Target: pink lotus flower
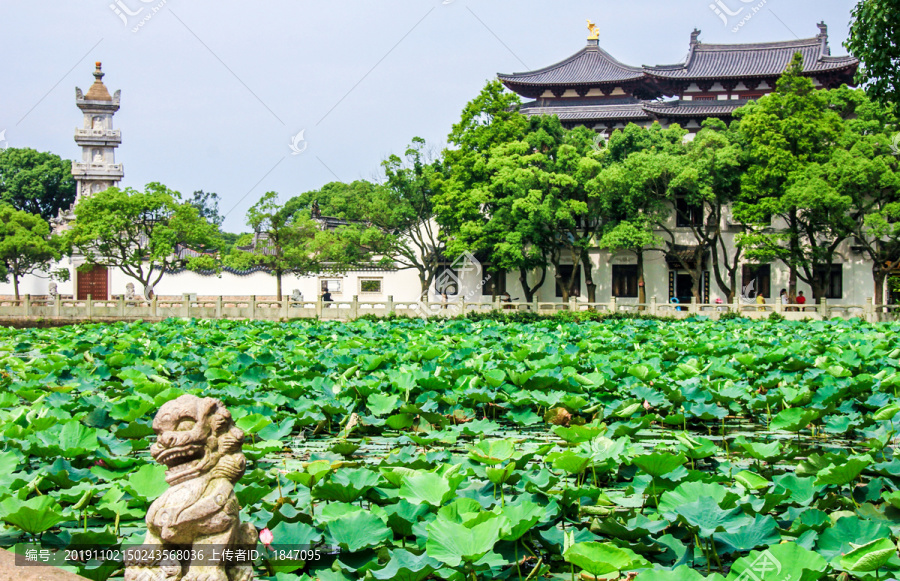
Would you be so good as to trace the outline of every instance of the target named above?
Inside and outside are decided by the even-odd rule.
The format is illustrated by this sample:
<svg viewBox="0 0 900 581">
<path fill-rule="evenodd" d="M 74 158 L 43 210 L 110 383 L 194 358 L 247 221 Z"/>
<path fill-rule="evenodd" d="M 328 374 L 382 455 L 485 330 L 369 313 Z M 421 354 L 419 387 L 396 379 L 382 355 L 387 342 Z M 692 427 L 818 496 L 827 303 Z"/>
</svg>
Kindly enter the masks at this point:
<svg viewBox="0 0 900 581">
<path fill-rule="evenodd" d="M 274 540 L 274 536 L 272 532 L 267 528 L 265 528 L 260 531 L 259 535 L 259 539 L 267 548 Z"/>
<path fill-rule="evenodd" d="M 107 464 L 101 459 L 99 459 L 94 462 L 94 465 L 103 467 L 107 467 Z"/>
</svg>

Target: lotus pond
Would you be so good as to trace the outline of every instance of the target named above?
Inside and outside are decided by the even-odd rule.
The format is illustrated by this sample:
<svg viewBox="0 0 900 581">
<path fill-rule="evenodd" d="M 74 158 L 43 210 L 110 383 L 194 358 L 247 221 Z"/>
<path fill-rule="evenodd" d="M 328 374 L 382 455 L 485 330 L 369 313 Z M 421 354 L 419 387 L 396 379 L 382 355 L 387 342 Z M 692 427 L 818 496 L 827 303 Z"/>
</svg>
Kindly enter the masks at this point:
<svg viewBox="0 0 900 581">
<path fill-rule="evenodd" d="M 50 550 L 87 545 L 111 547 L 142 542 L 147 506 L 165 490 L 164 468 L 150 459 L 151 418 L 163 403 L 185 393 L 222 399 L 246 435 L 247 472 L 236 488 L 244 519 L 277 543 L 322 547 L 317 561 L 278 560 L 266 552 L 256 563 L 257 578 L 347 580 L 636 578 L 640 581 L 746 580 L 811 581 L 824 578 L 890 578 L 900 571 L 896 542 L 900 529 L 900 458 L 894 457 L 900 382 L 900 325 L 837 320 L 818 322 L 737 321 L 705 320 L 505 323 L 493 321 L 248 322 L 172 320 L 152 325 L 138 323 L 24 330 L 0 329 L 0 546 L 21 550 L 31 542 Z M 120 561 L 94 561 L 71 565 L 71 569 L 96 581 L 123 576 Z"/>
</svg>

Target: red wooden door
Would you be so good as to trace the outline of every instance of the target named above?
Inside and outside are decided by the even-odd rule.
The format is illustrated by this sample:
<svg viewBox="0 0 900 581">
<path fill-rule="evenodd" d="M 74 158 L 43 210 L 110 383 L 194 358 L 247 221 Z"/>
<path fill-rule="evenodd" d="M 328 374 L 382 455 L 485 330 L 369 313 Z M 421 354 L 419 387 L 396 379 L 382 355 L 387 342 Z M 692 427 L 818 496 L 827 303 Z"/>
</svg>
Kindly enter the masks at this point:
<svg viewBox="0 0 900 581">
<path fill-rule="evenodd" d="M 108 270 L 104 267 L 96 266 L 91 271 L 83 272 L 77 272 L 77 300 L 86 300 L 89 293 L 93 300 L 108 300 Z"/>
</svg>

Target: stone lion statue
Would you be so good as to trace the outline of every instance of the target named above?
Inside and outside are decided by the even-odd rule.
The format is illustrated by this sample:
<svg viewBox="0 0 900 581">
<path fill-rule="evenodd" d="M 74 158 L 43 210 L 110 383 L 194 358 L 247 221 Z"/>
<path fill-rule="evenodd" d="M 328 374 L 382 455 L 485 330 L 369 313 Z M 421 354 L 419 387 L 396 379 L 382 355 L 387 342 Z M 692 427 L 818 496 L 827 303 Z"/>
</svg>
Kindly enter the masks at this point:
<svg viewBox="0 0 900 581">
<path fill-rule="evenodd" d="M 246 460 L 242 452 L 244 433 L 234 425 L 230 414 L 221 401 L 211 398 L 200 398 L 193 395 L 184 395 L 161 406 L 152 424 L 158 440 L 150 447 L 152 458 L 167 467 L 165 479 L 171 487 L 149 507 L 146 522 L 148 531 L 143 545 L 134 549 L 126 560 L 125 581 L 249 581 L 254 578 L 250 560 L 225 559 L 223 551 L 237 548 L 252 549 L 256 547 L 257 533 L 253 526 L 239 521 L 240 508 L 232 486 L 245 472 Z"/>
</svg>

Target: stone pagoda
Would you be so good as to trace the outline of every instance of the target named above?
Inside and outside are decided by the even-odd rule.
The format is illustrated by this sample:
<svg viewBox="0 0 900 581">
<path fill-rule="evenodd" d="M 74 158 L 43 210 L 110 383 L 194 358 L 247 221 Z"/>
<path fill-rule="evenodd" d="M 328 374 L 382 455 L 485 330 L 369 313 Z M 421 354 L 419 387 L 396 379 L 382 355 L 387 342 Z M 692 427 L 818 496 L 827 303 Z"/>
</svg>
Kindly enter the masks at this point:
<svg viewBox="0 0 900 581">
<path fill-rule="evenodd" d="M 76 103 L 84 116 L 83 127 L 75 129 L 75 141 L 82 149 L 82 159 L 73 163 L 72 172 L 77 184 L 76 203 L 84 196 L 99 192 L 116 185 L 123 179 L 124 174 L 123 165 L 115 163 L 115 150 L 121 143 L 121 131 L 113 128 L 113 118 L 119 107 L 121 91 L 117 90 L 112 97 L 102 81 L 104 74 L 101 68 L 101 63 L 97 62 L 94 74 L 95 81 L 85 94 L 76 86 Z"/>
<path fill-rule="evenodd" d="M 123 179 L 124 173 L 123 165 L 115 163 L 115 150 L 121 143 L 121 131 L 113 128 L 113 117 L 119 108 L 121 91 L 117 90 L 112 97 L 102 81 L 103 75 L 101 63 L 97 62 L 94 74 L 95 80 L 85 95 L 80 88 L 76 87 L 76 104 L 83 113 L 83 126 L 75 129 L 75 143 L 82 148 L 81 161 L 73 161 L 72 173 L 76 182 L 76 204 L 82 197 L 96 193 L 117 185 Z M 54 232 L 65 230 L 74 217 L 72 207 L 65 210 L 61 209 L 58 216 L 51 221 Z"/>
</svg>

